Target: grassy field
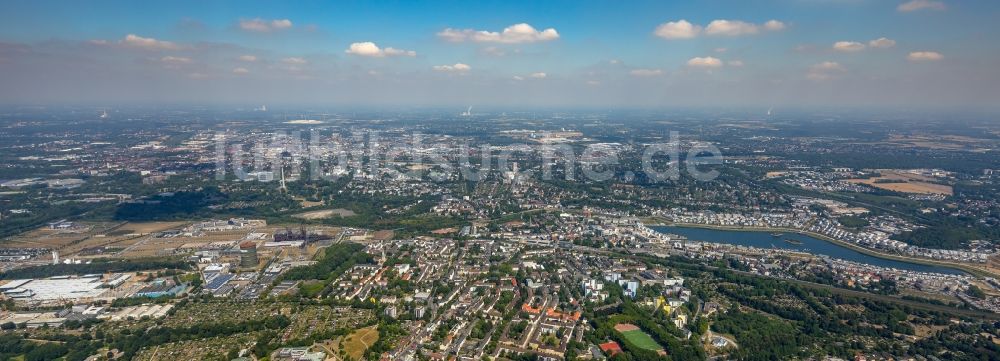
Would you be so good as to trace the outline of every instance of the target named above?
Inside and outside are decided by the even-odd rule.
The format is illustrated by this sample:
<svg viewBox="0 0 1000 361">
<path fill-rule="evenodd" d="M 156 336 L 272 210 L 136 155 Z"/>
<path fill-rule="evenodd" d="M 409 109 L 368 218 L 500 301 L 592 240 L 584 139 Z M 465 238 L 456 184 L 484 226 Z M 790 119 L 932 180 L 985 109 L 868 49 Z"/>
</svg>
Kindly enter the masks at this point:
<svg viewBox="0 0 1000 361">
<path fill-rule="evenodd" d="M 364 356 L 364 352 L 373 344 L 378 340 L 379 335 L 376 326 L 372 326 L 360 329 L 349 335 L 340 342 L 340 348 L 344 350 L 352 360 L 359 360 Z"/>
<path fill-rule="evenodd" d="M 623 337 L 624 337 L 632 343 L 641 348 L 653 351 L 658 351 L 663 350 L 662 346 L 661 346 L 647 334 L 640 330 L 635 330 L 631 331 L 627 331 L 622 333 Z"/>
<path fill-rule="evenodd" d="M 655 340 L 636 326 L 631 324 L 619 324 L 614 327 L 623 337 L 631 343 L 641 348 L 652 351 L 662 351 L 663 347 L 656 342 Z"/>
</svg>

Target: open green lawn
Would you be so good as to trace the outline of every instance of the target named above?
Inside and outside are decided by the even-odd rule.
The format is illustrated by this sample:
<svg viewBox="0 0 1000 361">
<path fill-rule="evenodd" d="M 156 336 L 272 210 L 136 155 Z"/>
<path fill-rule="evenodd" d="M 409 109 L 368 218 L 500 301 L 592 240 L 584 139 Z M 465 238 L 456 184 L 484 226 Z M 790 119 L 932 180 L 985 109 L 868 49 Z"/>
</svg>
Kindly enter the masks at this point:
<svg viewBox="0 0 1000 361">
<path fill-rule="evenodd" d="M 622 332 L 623 337 L 633 344 L 644 349 L 654 351 L 658 351 L 663 350 L 663 347 L 660 345 L 647 334 L 640 330 L 633 330 L 629 331 Z"/>
</svg>

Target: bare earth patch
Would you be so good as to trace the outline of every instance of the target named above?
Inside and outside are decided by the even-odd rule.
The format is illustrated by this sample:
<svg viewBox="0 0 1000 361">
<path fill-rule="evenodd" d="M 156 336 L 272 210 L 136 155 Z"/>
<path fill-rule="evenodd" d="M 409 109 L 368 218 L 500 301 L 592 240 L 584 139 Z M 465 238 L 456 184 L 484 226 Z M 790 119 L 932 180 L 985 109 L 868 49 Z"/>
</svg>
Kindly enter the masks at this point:
<svg viewBox="0 0 1000 361">
<path fill-rule="evenodd" d="M 299 218 L 310 220 L 322 219 L 327 218 L 334 216 L 344 217 L 348 217 L 356 215 L 356 213 L 347 209 L 339 208 L 337 209 L 323 210 L 313 211 L 296 214 L 295 213 L 294 217 Z"/>
</svg>

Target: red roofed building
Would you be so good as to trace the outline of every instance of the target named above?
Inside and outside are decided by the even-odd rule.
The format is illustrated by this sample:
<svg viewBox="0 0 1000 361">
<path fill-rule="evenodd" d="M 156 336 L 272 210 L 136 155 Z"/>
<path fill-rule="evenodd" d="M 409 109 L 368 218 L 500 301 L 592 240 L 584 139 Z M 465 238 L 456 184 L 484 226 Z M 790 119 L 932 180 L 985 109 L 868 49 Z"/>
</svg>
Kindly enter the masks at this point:
<svg viewBox="0 0 1000 361">
<path fill-rule="evenodd" d="M 572 313 L 565 313 L 557 311 L 555 308 L 551 308 L 546 312 L 546 316 L 552 319 L 563 321 L 579 321 L 581 316 L 581 311 L 576 311 Z"/>
<path fill-rule="evenodd" d="M 522 305 L 522 311 L 526 312 L 530 314 L 539 314 L 543 311 L 539 308 L 536 308 L 532 307 L 526 303 Z"/>
</svg>

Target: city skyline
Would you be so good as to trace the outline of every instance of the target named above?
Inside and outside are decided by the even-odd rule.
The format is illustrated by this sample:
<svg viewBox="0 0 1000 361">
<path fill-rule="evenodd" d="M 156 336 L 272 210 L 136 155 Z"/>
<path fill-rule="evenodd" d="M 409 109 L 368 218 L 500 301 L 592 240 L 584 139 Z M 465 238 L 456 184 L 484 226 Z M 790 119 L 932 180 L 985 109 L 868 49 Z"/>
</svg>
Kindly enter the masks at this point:
<svg viewBox="0 0 1000 361">
<path fill-rule="evenodd" d="M 466 105 L 512 107 L 561 106 L 565 107 L 778 106 L 994 107 L 1000 76 L 993 66 L 1000 60 L 1000 47 L 988 39 L 998 28 L 992 21 L 1000 6 L 984 1 L 773 1 L 751 4 L 723 1 L 692 4 L 657 3 L 547 2 L 543 4 L 492 2 L 474 4 L 369 2 L 359 3 L 211 3 L 134 4 L 122 2 L 52 4 L 44 2 L 3 4 L 0 26 L 0 93 L 7 104 L 47 104 L 56 103 L 147 104 L 197 103 L 446 106 Z"/>
</svg>

